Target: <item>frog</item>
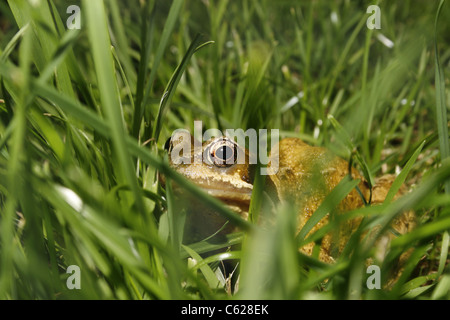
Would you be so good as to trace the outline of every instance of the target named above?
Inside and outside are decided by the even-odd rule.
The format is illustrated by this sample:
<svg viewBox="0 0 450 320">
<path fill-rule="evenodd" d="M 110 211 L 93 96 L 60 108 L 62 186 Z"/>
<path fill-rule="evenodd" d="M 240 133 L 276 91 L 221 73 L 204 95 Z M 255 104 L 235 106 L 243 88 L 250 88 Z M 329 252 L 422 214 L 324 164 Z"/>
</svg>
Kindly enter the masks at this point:
<svg viewBox="0 0 450 320">
<path fill-rule="evenodd" d="M 373 205 L 383 203 L 396 175 L 384 175 L 377 179 L 372 188 L 358 170 L 343 159 L 324 147 L 309 145 L 299 138 L 289 137 L 280 140 L 271 153 L 264 189 L 274 208 L 277 208 L 280 203 L 289 202 L 294 205 L 297 215 L 297 233 L 302 229 L 330 192 L 345 178 L 360 180 L 358 184 L 338 205 L 335 211 L 339 214 L 363 207 L 369 203 Z M 200 187 L 207 193 L 221 201 L 244 219 L 248 219 L 256 167 L 250 160 L 251 156 L 247 149 L 237 144 L 232 138 L 225 136 L 214 137 L 202 143 L 195 140 L 193 136 L 188 134 L 168 139 L 165 146 L 169 155 L 169 164 L 174 170 Z M 178 203 L 185 207 L 187 214 L 184 237 L 185 242 L 196 242 L 206 239 L 219 238 L 237 231 L 237 227 L 227 221 L 225 217 L 216 212 L 197 199 L 193 199 L 179 188 L 174 187 L 179 199 Z M 338 242 L 332 234 L 325 235 L 320 243 L 319 260 L 331 264 L 343 249 L 350 236 L 356 230 L 362 218 L 355 218 L 346 221 L 339 232 Z M 416 224 L 414 212 L 407 212 L 394 220 L 392 227 L 397 234 L 404 234 L 412 230 Z M 309 231 L 308 235 L 313 233 L 328 223 L 330 218 L 329 212 Z M 301 253 L 312 255 L 316 243 L 312 242 L 300 248 Z M 405 193 L 405 186 L 401 187 L 394 199 Z M 181 149 L 190 151 L 180 157 L 176 157 Z M 244 161 L 236 161 L 239 153 Z M 275 168 L 274 162 L 276 158 L 276 170 L 269 170 Z"/>
</svg>

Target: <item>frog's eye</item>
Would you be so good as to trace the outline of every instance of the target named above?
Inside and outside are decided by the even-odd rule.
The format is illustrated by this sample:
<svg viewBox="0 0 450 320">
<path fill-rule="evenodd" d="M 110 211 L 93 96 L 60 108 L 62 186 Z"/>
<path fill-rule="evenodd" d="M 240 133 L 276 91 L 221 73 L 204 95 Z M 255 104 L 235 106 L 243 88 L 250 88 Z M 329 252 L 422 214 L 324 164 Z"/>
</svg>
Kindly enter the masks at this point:
<svg viewBox="0 0 450 320">
<path fill-rule="evenodd" d="M 215 166 L 222 167 L 227 167 L 232 165 L 236 163 L 237 153 L 237 147 L 235 143 L 229 140 L 221 139 L 210 145 L 210 157 Z"/>
</svg>

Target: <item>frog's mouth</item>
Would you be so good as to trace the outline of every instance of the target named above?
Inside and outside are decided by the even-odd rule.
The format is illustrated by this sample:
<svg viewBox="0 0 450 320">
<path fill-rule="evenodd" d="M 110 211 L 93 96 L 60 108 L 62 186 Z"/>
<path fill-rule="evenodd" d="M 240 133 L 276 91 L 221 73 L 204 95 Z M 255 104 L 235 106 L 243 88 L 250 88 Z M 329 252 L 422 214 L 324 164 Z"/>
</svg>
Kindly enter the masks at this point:
<svg viewBox="0 0 450 320">
<path fill-rule="evenodd" d="M 252 193 L 253 186 L 247 183 L 243 186 L 236 187 L 235 185 L 231 184 L 215 182 L 211 182 L 211 180 L 205 179 L 198 179 L 193 183 L 195 184 L 207 193 L 212 196 L 227 202 L 240 202 L 244 204 L 249 205 Z M 163 175 L 159 175 L 159 179 L 162 185 L 165 186 L 165 178 Z M 177 184 L 174 184 L 174 189 L 178 189 Z"/>
<path fill-rule="evenodd" d="M 226 201 L 241 202 L 249 205 L 252 193 L 252 186 L 250 185 L 247 187 L 237 188 L 231 185 L 229 186 L 225 184 L 216 185 L 212 185 L 206 182 L 201 181 L 197 181 L 196 184 L 200 187 L 206 192 L 210 195 L 216 198 Z"/>
<path fill-rule="evenodd" d="M 235 212 L 239 214 L 242 218 L 247 219 L 252 191 L 251 189 L 235 189 L 231 187 L 225 188 L 222 186 L 218 188 L 211 187 L 210 185 L 206 186 L 197 183 L 205 192 L 214 197 L 218 199 L 226 205 L 230 209 Z"/>
</svg>

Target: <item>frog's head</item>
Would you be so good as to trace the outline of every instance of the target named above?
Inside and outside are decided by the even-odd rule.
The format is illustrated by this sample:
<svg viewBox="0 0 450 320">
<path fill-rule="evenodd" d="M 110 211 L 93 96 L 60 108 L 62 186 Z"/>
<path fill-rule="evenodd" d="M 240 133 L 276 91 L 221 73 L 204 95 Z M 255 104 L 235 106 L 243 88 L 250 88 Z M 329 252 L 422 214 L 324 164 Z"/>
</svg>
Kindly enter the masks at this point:
<svg viewBox="0 0 450 320">
<path fill-rule="evenodd" d="M 170 166 L 176 171 L 200 187 L 206 192 L 212 196 L 219 199 L 243 218 L 247 220 L 249 207 L 253 186 L 253 165 L 249 165 L 249 154 L 247 150 L 241 147 L 230 138 L 223 136 L 208 140 L 202 144 L 186 131 L 182 131 L 175 134 L 166 142 L 165 147 L 169 155 Z M 228 223 L 226 219 L 197 199 L 193 198 L 190 194 L 184 192 L 174 184 L 174 191 L 179 197 L 177 204 L 188 213 L 185 228 L 185 242 L 195 242 L 207 238 L 213 234 L 221 236 L 236 230 L 234 226 Z M 161 177 L 163 184 L 165 178 Z"/>
<path fill-rule="evenodd" d="M 209 139 L 202 144 L 184 130 L 173 135 L 166 143 L 165 148 L 169 154 L 169 161 L 172 168 L 199 186 L 211 195 L 227 202 L 240 203 L 248 206 L 253 188 L 252 181 L 252 174 L 253 166 L 249 164 L 249 154 L 247 150 L 241 147 L 233 140 L 225 136 Z"/>
</svg>

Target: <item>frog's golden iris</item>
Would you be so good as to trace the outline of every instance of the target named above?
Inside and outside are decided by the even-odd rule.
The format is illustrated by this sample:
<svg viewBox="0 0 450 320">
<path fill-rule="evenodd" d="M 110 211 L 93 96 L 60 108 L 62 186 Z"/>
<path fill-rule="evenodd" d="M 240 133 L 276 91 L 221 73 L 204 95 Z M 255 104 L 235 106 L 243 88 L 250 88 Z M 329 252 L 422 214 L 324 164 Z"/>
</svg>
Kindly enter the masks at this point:
<svg viewBox="0 0 450 320">
<path fill-rule="evenodd" d="M 228 167 L 236 164 L 238 149 L 237 144 L 233 141 L 225 137 L 221 137 L 211 141 L 205 151 L 206 157 L 203 159 L 209 162 L 207 163 L 213 164 L 218 167 Z"/>
</svg>

